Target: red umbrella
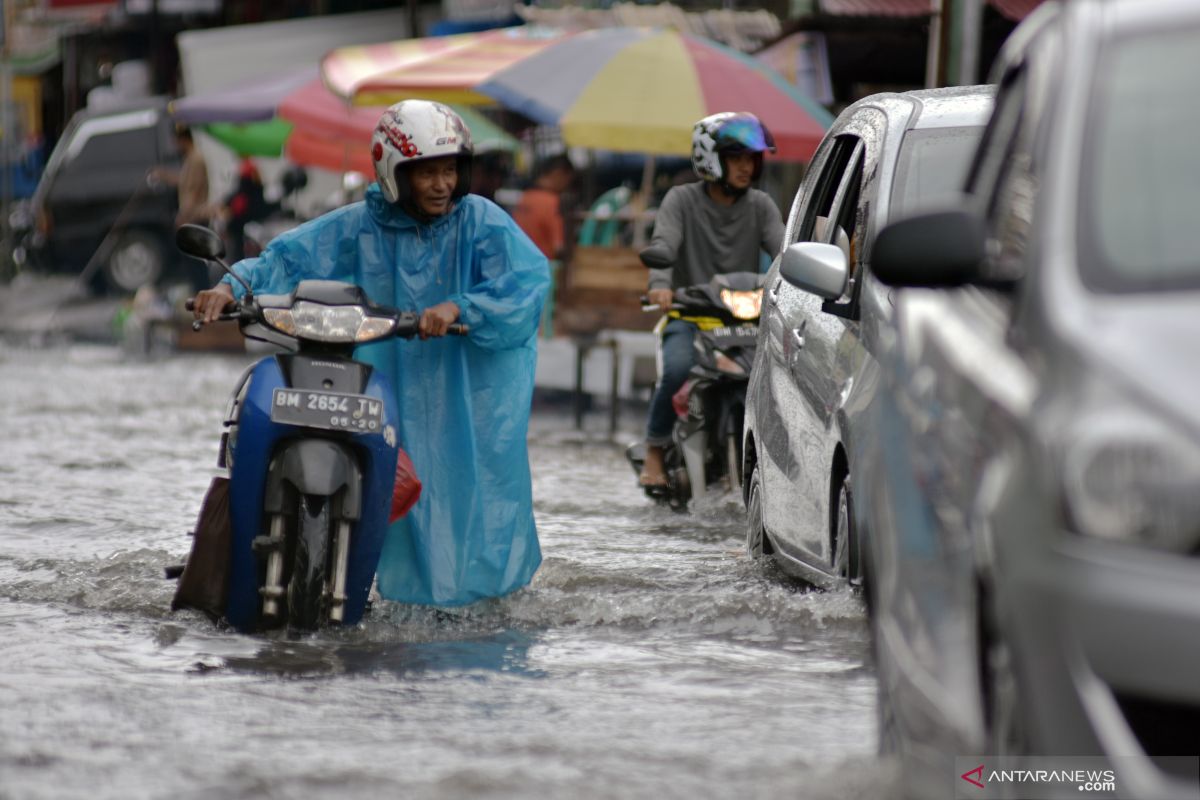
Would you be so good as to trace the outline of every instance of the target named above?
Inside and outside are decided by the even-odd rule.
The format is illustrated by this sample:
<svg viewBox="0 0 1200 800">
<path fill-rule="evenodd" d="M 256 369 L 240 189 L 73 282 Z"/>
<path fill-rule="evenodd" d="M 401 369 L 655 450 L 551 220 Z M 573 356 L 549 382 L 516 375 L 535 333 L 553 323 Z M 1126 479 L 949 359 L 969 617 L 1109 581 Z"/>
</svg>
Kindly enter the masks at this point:
<svg viewBox="0 0 1200 800">
<path fill-rule="evenodd" d="M 278 107 L 279 116 L 293 124 L 293 129 L 285 144 L 285 154 L 295 163 L 340 171 L 355 171 L 368 175 L 373 174 L 373 164 L 369 156 L 370 139 L 385 106 L 354 106 L 334 94 L 319 80 L 313 80 L 285 97 Z M 472 134 L 476 152 L 491 150 L 515 150 L 518 146 L 516 140 L 472 108 L 453 105 L 454 109 L 464 120 Z"/>
<path fill-rule="evenodd" d="M 333 94 L 320 79 L 314 79 L 285 97 L 278 107 L 278 115 L 293 124 L 293 129 L 285 144 L 285 155 L 298 164 L 321 167 L 335 171 L 355 171 L 368 175 L 372 174 L 373 166 L 369 156 L 369 141 L 384 107 L 353 106 Z"/>
</svg>

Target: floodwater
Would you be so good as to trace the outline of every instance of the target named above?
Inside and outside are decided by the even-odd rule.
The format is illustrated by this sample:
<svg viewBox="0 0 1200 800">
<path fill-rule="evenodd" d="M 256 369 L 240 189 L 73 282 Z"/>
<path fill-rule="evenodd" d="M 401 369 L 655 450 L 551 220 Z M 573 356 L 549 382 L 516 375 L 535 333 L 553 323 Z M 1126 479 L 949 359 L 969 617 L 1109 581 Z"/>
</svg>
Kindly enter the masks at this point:
<svg viewBox="0 0 1200 800">
<path fill-rule="evenodd" d="M 164 567 L 180 561 L 215 462 L 219 425 L 228 393 L 249 357 L 193 355 L 154 361 L 129 360 L 115 347 L 70 344 L 32 350 L 6 343 L 0 349 L 0 798 L 655 798 L 885 798 L 895 776 L 875 756 L 875 688 L 863 602 L 847 592 L 809 592 L 743 557 L 743 508 L 733 498 L 704 497 L 700 514 L 682 515 L 651 506 L 639 493 L 620 451 L 601 435 L 575 432 L 569 414 L 535 413 L 530 440 L 536 511 L 545 561 L 530 587 L 506 598 L 446 613 L 378 601 L 364 625 L 297 638 L 243 635 L 216 627 L 198 613 L 168 611 L 174 584 L 162 578 Z"/>
</svg>

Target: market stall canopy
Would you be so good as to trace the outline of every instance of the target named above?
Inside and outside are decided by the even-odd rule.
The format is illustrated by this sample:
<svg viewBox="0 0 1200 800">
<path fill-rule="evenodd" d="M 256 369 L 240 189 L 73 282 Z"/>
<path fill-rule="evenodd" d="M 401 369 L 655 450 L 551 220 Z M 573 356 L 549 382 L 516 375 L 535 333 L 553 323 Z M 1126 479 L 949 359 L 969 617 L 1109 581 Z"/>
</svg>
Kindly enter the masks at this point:
<svg viewBox="0 0 1200 800">
<path fill-rule="evenodd" d="M 186 97 L 172 102 L 171 109 L 174 118 L 181 122 L 203 126 L 205 131 L 242 156 L 288 156 L 294 163 L 337 171 L 356 171 L 370 175 L 373 168 L 368 157 L 370 137 L 385 107 L 357 106 L 331 92 L 318 77 L 316 67 L 287 75 L 271 76 L 250 84 Z M 471 130 L 476 152 L 495 150 L 516 151 L 519 145 L 517 141 L 477 110 L 461 106 L 453 106 Z"/>
<path fill-rule="evenodd" d="M 689 156 L 691 128 L 699 118 L 722 111 L 748 111 L 758 115 L 773 133 L 781 160 L 808 161 L 834 117 L 760 61 L 714 42 L 675 31 L 640 28 L 611 28 L 582 32 L 535 52 L 476 86 L 477 91 L 543 124 L 558 124 L 567 144 L 614 151 Z"/>
<path fill-rule="evenodd" d="M 318 67 L 312 66 L 267 76 L 251 82 L 242 82 L 230 87 L 185 96 L 170 102 L 169 111 L 178 123 L 198 126 L 240 156 L 279 157 L 283 151 L 283 145 L 292 129 L 291 124 L 277 118 L 276 113 L 279 106 L 288 95 L 306 84 L 318 79 Z"/>
<path fill-rule="evenodd" d="M 937 7 L 926 0 L 820 0 L 820 11 L 825 14 L 839 16 L 915 17 L 930 16 Z M 1044 0 L 987 0 L 987 4 L 1009 20 L 1020 21 Z"/>
<path fill-rule="evenodd" d="M 276 116 L 276 109 L 286 96 L 317 78 L 320 70 L 315 66 L 268 76 L 252 82 L 241 82 L 231 87 L 182 97 L 172 101 L 170 108 L 171 114 L 178 121 L 186 124 L 239 123 L 270 120 Z"/>
<path fill-rule="evenodd" d="M 532 26 L 519 26 L 472 33 L 402 40 L 386 44 L 338 48 L 327 54 L 321 63 L 321 76 L 334 93 L 359 105 L 386 106 L 403 99 L 414 97 L 456 104 L 491 105 L 494 101 L 474 88 L 493 74 L 569 36 L 563 31 Z"/>
<path fill-rule="evenodd" d="M 285 145 L 284 152 L 294 162 L 308 166 L 317 166 L 338 171 L 356 171 L 369 176 L 373 174 L 373 165 L 369 156 L 370 139 L 385 106 L 351 106 L 343 99 L 336 96 L 319 80 L 314 80 L 287 96 L 279 106 L 279 116 L 292 124 L 294 128 Z M 452 105 L 471 131 L 476 153 L 498 150 L 514 152 L 520 147 L 518 141 L 476 110 L 469 107 Z"/>
<path fill-rule="evenodd" d="M 239 156 L 280 157 L 283 153 L 283 145 L 292 132 L 292 124 L 286 121 L 276 118 L 264 122 L 242 123 L 228 123 L 218 122 L 201 126 L 204 132 L 215 138 Z"/>
</svg>

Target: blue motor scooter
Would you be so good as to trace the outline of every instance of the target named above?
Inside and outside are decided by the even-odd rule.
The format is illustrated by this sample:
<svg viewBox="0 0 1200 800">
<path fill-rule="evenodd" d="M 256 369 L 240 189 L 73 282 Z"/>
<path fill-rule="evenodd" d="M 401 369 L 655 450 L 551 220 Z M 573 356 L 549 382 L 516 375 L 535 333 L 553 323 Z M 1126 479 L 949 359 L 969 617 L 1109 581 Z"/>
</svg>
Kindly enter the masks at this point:
<svg viewBox="0 0 1200 800">
<path fill-rule="evenodd" d="M 418 332 L 418 314 L 372 305 L 359 287 L 335 281 L 302 281 L 291 294 L 254 297 L 248 285 L 221 260 L 225 252 L 220 238 L 205 227 L 184 224 L 177 233 L 177 245 L 184 253 L 219 264 L 247 289 L 241 301 L 226 308 L 220 319 L 237 321 L 244 337 L 280 344 L 292 351 L 265 357 L 246 370 L 234 391 L 225 417 L 219 465 L 228 470 L 227 500 L 205 506 L 173 606 L 200 607 L 244 632 L 276 627 L 312 629 L 328 624 L 355 625 L 363 616 L 386 534 L 398 456 L 397 415 L 394 394 L 385 377 L 352 357 L 356 345 L 395 336 L 410 338 Z M 192 599 L 198 594 L 217 597 L 207 605 Z M 450 332 L 462 335 L 466 326 L 455 325 Z"/>
</svg>

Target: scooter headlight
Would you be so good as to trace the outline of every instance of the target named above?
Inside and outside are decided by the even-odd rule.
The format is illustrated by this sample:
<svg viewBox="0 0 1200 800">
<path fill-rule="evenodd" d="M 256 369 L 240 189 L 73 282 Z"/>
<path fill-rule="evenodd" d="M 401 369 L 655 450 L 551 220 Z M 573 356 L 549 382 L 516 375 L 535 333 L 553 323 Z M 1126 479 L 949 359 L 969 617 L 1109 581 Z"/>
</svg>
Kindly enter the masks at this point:
<svg viewBox="0 0 1200 800">
<path fill-rule="evenodd" d="M 736 318 L 744 320 L 758 319 L 761 313 L 762 289 L 743 291 L 737 291 L 729 289 L 722 289 L 720 293 L 720 299 Z"/>
<path fill-rule="evenodd" d="M 328 306 L 307 301 L 299 301 L 290 308 L 264 308 L 263 317 L 271 327 L 290 336 L 308 340 L 335 343 L 351 343 L 372 341 L 387 335 L 394 329 L 395 321 L 389 317 L 371 316 L 360 306 Z"/>
</svg>

